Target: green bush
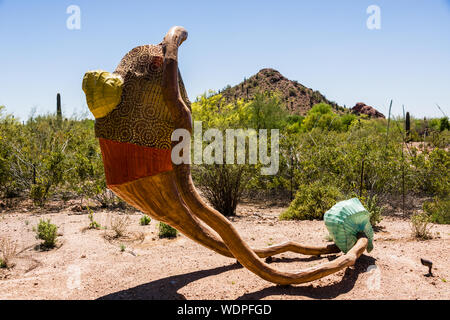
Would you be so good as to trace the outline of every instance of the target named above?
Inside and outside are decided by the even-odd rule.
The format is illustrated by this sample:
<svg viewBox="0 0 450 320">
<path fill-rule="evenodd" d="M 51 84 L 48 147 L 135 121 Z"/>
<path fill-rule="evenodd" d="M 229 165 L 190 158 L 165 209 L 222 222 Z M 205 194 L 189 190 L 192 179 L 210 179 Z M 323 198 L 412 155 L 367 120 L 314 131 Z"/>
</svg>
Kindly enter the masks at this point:
<svg viewBox="0 0 450 320">
<path fill-rule="evenodd" d="M 343 196 L 339 189 L 330 185 L 325 185 L 319 182 L 315 182 L 308 185 L 301 185 L 296 194 L 294 199 L 287 210 L 280 215 L 280 220 L 304 220 L 323 219 L 324 213 L 328 210 L 338 201 L 342 200 Z"/>
<path fill-rule="evenodd" d="M 432 237 L 429 224 L 431 220 L 430 221 L 430 217 L 427 213 L 423 212 L 419 212 L 414 214 L 411 216 L 411 220 L 410 222 L 413 236 L 416 238 L 423 240 L 431 239 Z"/>
<path fill-rule="evenodd" d="M 448 198 L 444 199 L 436 198 L 432 201 L 428 201 L 424 202 L 423 206 L 423 210 L 430 215 L 430 221 L 434 223 L 441 224 L 450 224 L 450 199 Z"/>
<path fill-rule="evenodd" d="M 437 196 L 444 198 L 449 196 L 450 186 L 450 151 L 443 149 L 436 148 L 429 152 L 415 153 L 412 158 L 413 170 L 410 175 L 414 178 L 416 190 L 421 191 L 428 195 Z"/>
<path fill-rule="evenodd" d="M 158 234 L 159 238 L 175 238 L 177 235 L 178 231 L 170 226 L 162 222 L 160 222 L 158 226 L 159 228 L 159 232 Z"/>
<path fill-rule="evenodd" d="M 47 194 L 45 186 L 39 183 L 40 184 L 32 184 L 31 186 L 30 193 L 30 197 L 33 201 L 34 204 L 39 206 L 43 206 L 47 198 Z"/>
<path fill-rule="evenodd" d="M 149 216 L 145 215 L 141 217 L 140 221 L 140 225 L 144 226 L 149 224 L 151 222 L 151 218 Z"/>
<path fill-rule="evenodd" d="M 360 200 L 364 207 L 366 208 L 370 215 L 370 222 L 372 226 L 373 227 L 374 227 L 379 223 L 383 220 L 382 219 L 383 207 L 379 206 L 376 194 L 371 196 L 365 197 L 361 197 Z"/>
<path fill-rule="evenodd" d="M 440 119 L 439 128 L 440 131 L 449 130 L 450 130 L 450 125 L 448 117 L 444 117 Z"/>
<path fill-rule="evenodd" d="M 310 131 L 314 128 L 319 128 L 322 130 L 334 130 L 338 131 L 342 129 L 342 124 L 340 119 L 338 115 L 333 112 L 331 106 L 325 103 L 318 103 L 311 108 L 308 113 L 303 122 L 303 126 L 306 131 Z M 344 120 L 348 122 L 348 119 Z"/>
<path fill-rule="evenodd" d="M 35 229 L 34 230 L 36 233 L 36 238 L 39 239 L 43 240 L 42 246 L 46 248 L 52 248 L 55 246 L 57 234 L 57 226 L 51 223 L 50 218 L 46 221 L 42 218 L 39 223 Z"/>
</svg>

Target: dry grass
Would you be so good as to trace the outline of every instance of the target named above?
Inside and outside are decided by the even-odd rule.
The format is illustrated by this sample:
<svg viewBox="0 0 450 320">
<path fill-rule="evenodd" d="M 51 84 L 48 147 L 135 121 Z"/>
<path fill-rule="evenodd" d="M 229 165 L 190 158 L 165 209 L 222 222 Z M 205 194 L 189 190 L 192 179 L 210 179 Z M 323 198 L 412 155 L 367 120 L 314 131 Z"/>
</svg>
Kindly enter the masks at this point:
<svg viewBox="0 0 450 320">
<path fill-rule="evenodd" d="M 14 266 L 12 259 L 16 256 L 17 252 L 17 244 L 9 239 L 10 238 L 1 238 L 0 241 L 0 267 L 5 268 L 10 268 Z"/>
<path fill-rule="evenodd" d="M 134 232 L 131 238 L 132 241 L 140 242 L 140 243 L 144 242 L 146 236 L 144 232 Z"/>
<path fill-rule="evenodd" d="M 109 229 L 114 232 L 111 236 L 111 234 L 105 234 L 107 238 L 117 239 L 118 238 L 124 237 L 127 233 L 128 227 L 130 223 L 130 219 L 129 216 L 125 215 L 110 214 L 109 216 L 109 220 L 108 229 Z"/>
</svg>

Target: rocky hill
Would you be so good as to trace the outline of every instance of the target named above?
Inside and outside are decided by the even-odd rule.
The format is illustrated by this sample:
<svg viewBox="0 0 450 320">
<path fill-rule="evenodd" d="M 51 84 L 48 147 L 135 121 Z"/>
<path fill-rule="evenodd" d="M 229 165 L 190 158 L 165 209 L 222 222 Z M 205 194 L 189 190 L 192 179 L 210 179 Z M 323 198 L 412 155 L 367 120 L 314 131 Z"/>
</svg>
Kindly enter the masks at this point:
<svg viewBox="0 0 450 320">
<path fill-rule="evenodd" d="M 362 114 L 366 115 L 370 118 L 385 118 L 385 116 L 380 112 L 371 106 L 369 106 L 362 102 L 358 102 L 351 110 L 352 114 L 362 115 Z"/>
<path fill-rule="evenodd" d="M 285 103 L 288 110 L 294 114 L 305 115 L 311 108 L 314 104 L 323 102 L 331 105 L 334 110 L 339 113 L 343 112 L 345 109 L 334 102 L 329 100 L 318 91 L 306 87 L 298 82 L 287 79 L 281 73 L 273 69 L 267 68 L 261 70 L 256 74 L 233 87 L 229 86 L 220 92 L 228 102 L 241 98 L 248 99 L 252 99 L 256 93 L 262 93 L 267 91 L 272 92 L 278 92 Z"/>
</svg>

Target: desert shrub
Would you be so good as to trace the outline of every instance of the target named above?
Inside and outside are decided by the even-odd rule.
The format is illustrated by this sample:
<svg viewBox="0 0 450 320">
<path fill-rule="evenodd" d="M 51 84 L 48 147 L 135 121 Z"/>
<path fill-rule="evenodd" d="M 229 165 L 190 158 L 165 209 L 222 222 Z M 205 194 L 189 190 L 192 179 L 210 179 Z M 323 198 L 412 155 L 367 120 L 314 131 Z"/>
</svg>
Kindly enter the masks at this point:
<svg viewBox="0 0 450 320">
<path fill-rule="evenodd" d="M 430 230 L 430 225 L 429 225 L 431 220 L 429 215 L 422 211 L 414 214 L 411 217 L 410 226 L 411 224 L 412 233 L 414 237 L 420 239 L 424 240 L 431 239 L 432 237 Z"/>
<path fill-rule="evenodd" d="M 159 232 L 158 234 L 159 238 L 173 238 L 177 236 L 178 231 L 174 228 L 162 222 L 161 221 L 158 225 Z"/>
<path fill-rule="evenodd" d="M 429 195 L 438 196 L 443 198 L 448 197 L 450 188 L 450 151 L 436 148 L 429 152 L 418 153 L 414 150 L 413 156 L 411 159 L 411 163 L 413 167 L 412 175 L 415 182 L 415 189 Z"/>
<path fill-rule="evenodd" d="M 344 129 L 347 130 L 348 130 L 351 124 L 355 121 L 357 117 L 353 114 L 343 114 L 345 115 L 341 116 L 340 120 Z"/>
<path fill-rule="evenodd" d="M 88 217 L 90 222 L 88 228 L 89 229 L 100 229 L 100 224 L 94 220 L 93 212 L 88 206 Z"/>
<path fill-rule="evenodd" d="M 42 240 L 43 240 L 42 246 L 46 248 L 52 248 L 54 247 L 56 243 L 57 231 L 57 226 L 51 223 L 50 219 L 47 220 L 41 219 L 38 225 L 33 229 L 36 233 L 36 238 Z"/>
<path fill-rule="evenodd" d="M 21 162 L 17 157 L 15 151 L 16 146 L 12 141 L 20 141 L 20 138 L 23 133 L 19 122 L 11 115 L 7 115 L 3 114 L 4 106 L 0 106 L 0 195 L 2 198 L 9 199 L 19 196 L 26 188 L 28 181 L 22 177 Z"/>
<path fill-rule="evenodd" d="M 14 266 L 13 262 L 12 264 L 12 259 L 16 256 L 17 252 L 17 246 L 14 242 L 7 238 L 0 238 L 0 268 L 10 268 Z"/>
<path fill-rule="evenodd" d="M 315 182 L 308 185 L 301 185 L 298 190 L 293 201 L 291 203 L 288 209 L 280 215 L 280 220 L 304 220 L 323 219 L 324 213 L 334 205 L 337 201 L 342 200 L 343 196 L 339 189 L 330 185 L 324 185 L 319 182 Z"/>
<path fill-rule="evenodd" d="M 111 215 L 110 218 L 110 228 L 114 233 L 113 238 L 119 238 L 125 235 L 127 231 L 128 227 L 130 221 L 128 216 L 124 215 Z"/>
<path fill-rule="evenodd" d="M 442 199 L 437 197 L 432 201 L 428 201 L 424 202 L 423 206 L 423 210 L 430 216 L 430 221 L 434 223 L 443 224 L 450 224 L 450 198 Z"/>
<path fill-rule="evenodd" d="M 69 134 L 56 125 L 54 117 L 48 116 L 37 116 L 39 117 L 29 119 L 26 125 L 22 126 L 22 135 L 18 140 L 14 149 L 14 154 L 21 159 L 21 163 L 13 170 L 21 173 L 21 179 L 26 181 L 26 189 L 30 190 L 30 196 L 36 204 L 42 206 L 49 198 L 64 180 L 64 175 L 67 169 L 66 156 L 66 148 L 70 138 Z"/>
<path fill-rule="evenodd" d="M 226 216 L 231 216 L 235 215 L 237 205 L 239 202 L 244 188 L 249 180 L 249 167 L 246 165 L 213 164 L 209 165 L 196 166 L 193 173 L 196 181 L 197 181 L 204 195 L 215 209 Z"/>
<path fill-rule="evenodd" d="M 45 189 L 46 189 L 44 185 L 40 183 L 36 183 L 31 185 L 30 193 L 30 197 L 33 201 L 34 204 L 40 206 L 44 205 L 46 198 L 47 200 L 47 195 Z"/>
<path fill-rule="evenodd" d="M 444 117 L 440 119 L 439 128 L 440 131 L 449 130 L 450 130 L 450 124 L 448 118 L 449 117 Z"/>
<path fill-rule="evenodd" d="M 303 126 L 306 131 L 310 131 L 314 128 L 319 128 L 323 130 L 334 130 L 338 131 L 341 130 L 342 124 L 338 115 L 333 112 L 331 106 L 324 103 L 320 103 L 313 106 L 309 111 L 303 122 Z"/>
<path fill-rule="evenodd" d="M 216 128 L 222 132 L 222 137 L 226 136 L 225 129 L 241 128 L 264 129 L 280 128 L 288 115 L 278 96 L 267 94 L 256 94 L 254 99 L 249 102 L 237 101 L 236 105 L 223 103 L 222 95 L 202 96 L 192 105 L 193 117 L 195 121 L 202 121 L 203 129 Z M 192 170 L 193 178 L 213 207 L 224 215 L 229 216 L 235 215 L 236 207 L 244 190 L 249 186 L 252 176 L 255 180 L 264 179 L 260 174 L 255 175 L 256 165 L 249 165 L 247 159 L 246 164 L 211 164 L 195 165 Z M 246 155 L 248 150 L 248 143 L 246 143 Z M 223 160 L 227 159 L 225 151 Z"/>
<path fill-rule="evenodd" d="M 371 225 L 374 227 L 379 223 L 383 220 L 382 219 L 383 207 L 378 204 L 378 200 L 376 195 L 370 195 L 367 197 L 361 197 L 360 200 L 363 205 L 367 210 L 369 212 Z"/>
<path fill-rule="evenodd" d="M 429 141 L 434 148 L 447 149 L 447 151 L 450 144 L 450 131 L 448 130 L 443 130 L 445 131 L 438 132 L 434 132 L 430 137 L 430 141 Z"/>
<path fill-rule="evenodd" d="M 143 215 L 140 220 L 140 225 L 144 226 L 149 224 L 151 222 L 151 218 L 149 216 L 145 215 Z"/>
<path fill-rule="evenodd" d="M 97 191 L 93 198 L 99 202 L 103 208 L 108 208 L 124 210 L 132 206 L 128 206 L 127 203 L 120 198 L 115 195 L 111 190 L 107 189 L 106 184 L 103 174 L 101 177 L 97 178 L 96 183 L 97 181 Z"/>
</svg>

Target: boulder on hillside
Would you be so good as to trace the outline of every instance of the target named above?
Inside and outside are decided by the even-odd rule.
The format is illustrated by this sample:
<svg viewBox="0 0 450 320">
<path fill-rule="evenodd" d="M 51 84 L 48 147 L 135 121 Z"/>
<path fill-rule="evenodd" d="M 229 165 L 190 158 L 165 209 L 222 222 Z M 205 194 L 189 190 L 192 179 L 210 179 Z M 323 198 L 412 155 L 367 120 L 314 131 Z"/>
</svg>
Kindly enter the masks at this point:
<svg viewBox="0 0 450 320">
<path fill-rule="evenodd" d="M 358 102 L 351 110 L 353 114 L 357 114 L 358 115 L 364 114 L 369 116 L 369 118 L 385 118 L 385 116 L 380 112 L 371 106 L 369 106 L 362 102 Z"/>
</svg>

